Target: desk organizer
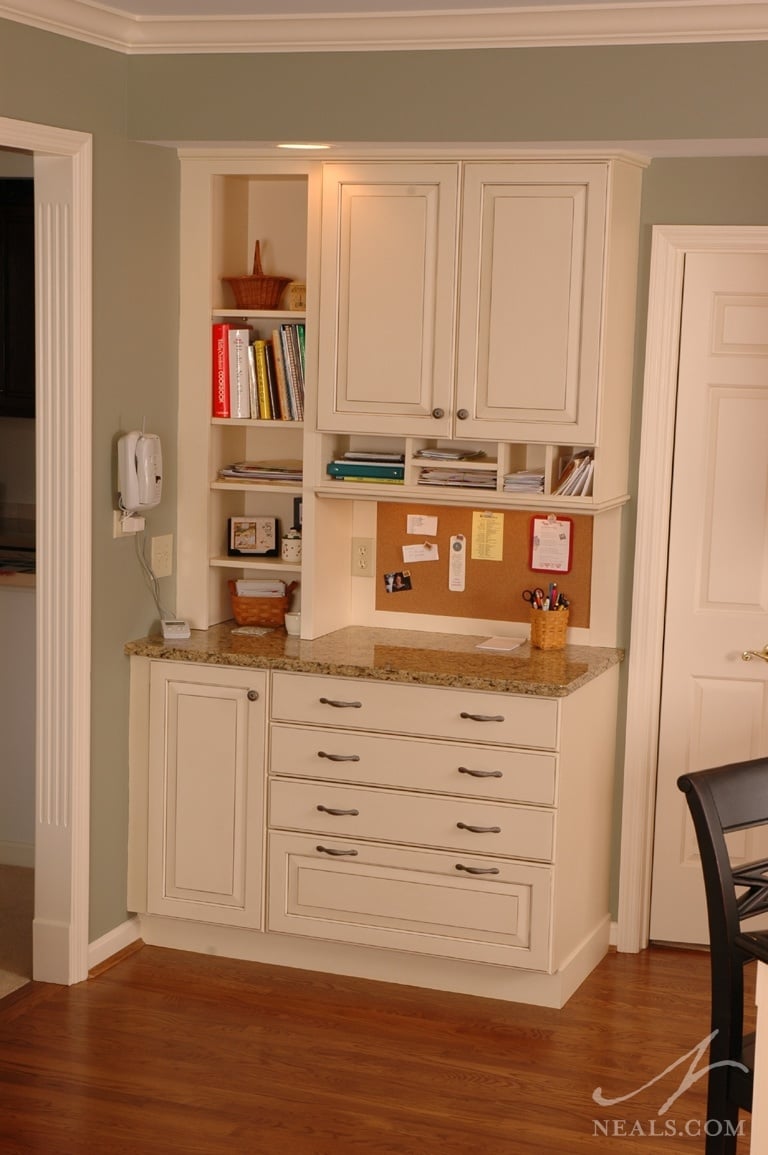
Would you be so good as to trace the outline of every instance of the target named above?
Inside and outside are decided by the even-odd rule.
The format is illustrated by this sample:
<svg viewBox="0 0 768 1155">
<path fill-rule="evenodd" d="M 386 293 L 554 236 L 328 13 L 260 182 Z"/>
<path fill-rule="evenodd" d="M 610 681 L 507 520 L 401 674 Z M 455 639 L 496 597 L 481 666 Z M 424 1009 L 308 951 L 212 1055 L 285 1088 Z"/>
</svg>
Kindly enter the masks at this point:
<svg viewBox="0 0 768 1155">
<path fill-rule="evenodd" d="M 536 649 L 551 650 L 561 649 L 565 647 L 569 615 L 569 609 L 560 609 L 552 611 L 532 608 L 530 612 L 531 643 Z"/>
<path fill-rule="evenodd" d="M 251 625 L 272 628 L 285 627 L 285 614 L 289 607 L 292 595 L 298 583 L 293 581 L 286 588 L 286 596 L 282 597 L 257 598 L 237 595 L 236 582 L 231 579 L 228 583 L 234 619 L 238 625 Z"/>
</svg>

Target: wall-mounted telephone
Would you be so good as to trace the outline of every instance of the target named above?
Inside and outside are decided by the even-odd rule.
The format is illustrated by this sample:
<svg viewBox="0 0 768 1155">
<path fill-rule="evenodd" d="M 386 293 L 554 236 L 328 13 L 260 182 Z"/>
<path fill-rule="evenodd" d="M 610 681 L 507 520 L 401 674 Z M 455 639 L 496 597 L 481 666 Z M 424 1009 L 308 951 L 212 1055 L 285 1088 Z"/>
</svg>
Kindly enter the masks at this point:
<svg viewBox="0 0 768 1155">
<path fill-rule="evenodd" d="M 119 438 L 118 444 L 118 495 L 120 508 L 127 513 L 134 513 L 153 508 L 160 503 L 162 491 L 162 455 L 160 439 L 156 434 L 132 431 Z"/>
</svg>

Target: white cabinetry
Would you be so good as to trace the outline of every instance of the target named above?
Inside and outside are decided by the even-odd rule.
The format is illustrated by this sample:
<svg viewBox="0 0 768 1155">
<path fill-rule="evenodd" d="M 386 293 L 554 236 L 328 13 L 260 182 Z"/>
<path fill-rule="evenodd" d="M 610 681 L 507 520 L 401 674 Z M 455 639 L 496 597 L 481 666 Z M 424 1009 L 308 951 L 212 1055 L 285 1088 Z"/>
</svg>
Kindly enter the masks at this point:
<svg viewBox="0 0 768 1155">
<path fill-rule="evenodd" d="M 419 687 L 278 672 L 273 675 L 270 746 L 268 930 L 553 973 L 583 951 L 607 946 L 609 859 L 613 734 L 616 680 L 613 675 L 599 679 L 568 699 L 532 698 L 448 688 Z"/>
<path fill-rule="evenodd" d="M 261 927 L 263 881 L 262 862 L 265 725 L 267 676 L 263 671 L 152 661 L 149 678 L 149 732 L 147 790 L 147 863 L 146 902 L 138 907 L 148 912 L 227 925 L 257 928 Z"/>
<path fill-rule="evenodd" d="M 545 468 L 547 491 L 555 486 L 560 457 L 576 447 L 597 448 L 595 493 L 604 501 L 625 493 L 640 181 L 641 169 L 632 162 L 614 159 L 390 164 L 327 164 L 324 169 L 318 399 L 318 427 L 327 432 L 405 437 L 406 457 L 441 438 L 494 443 L 501 490 L 504 471 L 540 464 Z M 405 484 L 417 482 L 412 469 Z"/>
</svg>

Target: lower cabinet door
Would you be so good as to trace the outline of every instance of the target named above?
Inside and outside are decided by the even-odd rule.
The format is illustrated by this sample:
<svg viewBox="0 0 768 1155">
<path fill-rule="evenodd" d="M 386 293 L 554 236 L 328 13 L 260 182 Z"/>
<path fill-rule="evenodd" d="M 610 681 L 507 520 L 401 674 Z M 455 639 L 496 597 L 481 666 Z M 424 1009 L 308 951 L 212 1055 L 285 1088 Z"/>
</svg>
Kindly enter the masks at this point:
<svg viewBox="0 0 768 1155">
<path fill-rule="evenodd" d="M 150 726 L 148 802 L 148 867 L 147 906 L 148 912 L 214 923 L 260 928 L 262 915 L 263 799 L 266 681 L 264 672 L 160 662 L 153 663 L 150 674 Z"/>
<path fill-rule="evenodd" d="M 268 930 L 326 939 L 544 971 L 550 971 L 551 867 L 464 855 L 388 847 L 364 842 L 272 831 L 269 836 Z"/>
</svg>

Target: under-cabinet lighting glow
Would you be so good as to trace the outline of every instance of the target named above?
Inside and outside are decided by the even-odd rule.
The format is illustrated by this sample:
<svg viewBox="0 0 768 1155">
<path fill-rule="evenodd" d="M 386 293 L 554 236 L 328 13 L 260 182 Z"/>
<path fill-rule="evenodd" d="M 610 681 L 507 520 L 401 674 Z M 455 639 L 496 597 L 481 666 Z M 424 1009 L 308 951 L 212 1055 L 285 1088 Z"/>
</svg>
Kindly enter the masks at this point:
<svg viewBox="0 0 768 1155">
<path fill-rule="evenodd" d="M 329 149 L 331 145 L 320 143 L 280 143 L 276 147 L 285 149 L 308 150 L 322 150 Z"/>
</svg>

